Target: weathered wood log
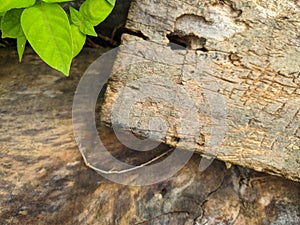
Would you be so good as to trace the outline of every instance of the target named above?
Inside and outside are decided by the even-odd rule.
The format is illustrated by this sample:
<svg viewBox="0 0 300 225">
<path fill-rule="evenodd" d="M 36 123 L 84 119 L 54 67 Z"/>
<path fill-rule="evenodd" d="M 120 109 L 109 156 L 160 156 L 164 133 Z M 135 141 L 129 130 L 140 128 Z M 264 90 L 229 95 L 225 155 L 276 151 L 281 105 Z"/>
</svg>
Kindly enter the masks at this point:
<svg viewBox="0 0 300 225">
<path fill-rule="evenodd" d="M 170 145 L 194 151 L 232 163 L 278 175 L 300 182 L 300 49 L 299 40 L 300 18 L 300 1 L 271 1 L 263 0 L 242 2 L 238 0 L 226 1 L 207 0 L 203 1 L 162 1 L 142 0 L 133 2 L 128 18 L 127 28 L 142 34 L 148 41 L 133 42 L 139 38 L 127 34 L 123 35 L 123 43 L 130 43 L 120 49 L 106 93 L 106 101 L 102 108 L 102 121 L 126 129 L 133 130 L 136 134 L 160 140 Z M 149 126 L 150 118 L 161 118 L 166 122 L 164 126 Z M 175 48 L 169 43 L 175 43 L 187 49 Z"/>
</svg>

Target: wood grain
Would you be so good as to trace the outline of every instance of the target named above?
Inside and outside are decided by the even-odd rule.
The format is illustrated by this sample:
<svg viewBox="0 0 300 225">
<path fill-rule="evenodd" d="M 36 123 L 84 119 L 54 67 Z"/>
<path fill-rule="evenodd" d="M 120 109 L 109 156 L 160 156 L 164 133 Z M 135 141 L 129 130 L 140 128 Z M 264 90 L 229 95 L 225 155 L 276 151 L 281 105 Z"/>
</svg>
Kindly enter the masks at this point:
<svg viewBox="0 0 300 225">
<path fill-rule="evenodd" d="M 123 43 L 128 45 L 121 47 L 107 91 L 101 117 L 104 122 L 132 130 L 139 135 L 153 138 L 174 146 L 194 151 L 229 162 L 262 171 L 283 176 L 296 181 L 300 180 L 300 50 L 299 42 L 300 8 L 296 1 L 218 1 L 164 1 L 144 0 L 133 1 L 126 25 L 128 29 L 140 32 L 149 39 L 141 42 L 139 37 L 123 34 Z M 157 117 L 165 121 L 166 132 L 149 127 L 149 120 Z M 127 114 L 126 105 L 132 105 L 129 117 Z M 178 43 L 177 50 L 171 48 L 170 43 Z"/>
</svg>

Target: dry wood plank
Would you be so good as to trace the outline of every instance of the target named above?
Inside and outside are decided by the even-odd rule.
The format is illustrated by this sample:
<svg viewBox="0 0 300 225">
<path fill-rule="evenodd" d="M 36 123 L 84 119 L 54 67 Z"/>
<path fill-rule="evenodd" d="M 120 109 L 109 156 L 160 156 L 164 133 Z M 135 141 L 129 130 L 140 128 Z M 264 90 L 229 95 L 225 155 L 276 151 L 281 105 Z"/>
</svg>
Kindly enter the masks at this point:
<svg viewBox="0 0 300 225">
<path fill-rule="evenodd" d="M 218 1 L 163 1 L 143 0 L 133 1 L 127 21 L 127 28 L 143 34 L 149 40 L 136 42 L 137 37 L 128 34 L 123 35 L 123 43 L 129 43 L 120 49 L 106 93 L 106 101 L 102 108 L 102 121 L 134 131 L 136 134 L 160 140 L 170 145 L 194 151 L 232 163 L 278 175 L 294 180 L 300 181 L 300 49 L 299 40 L 300 18 L 300 1 Z M 149 121 L 153 118 L 162 118 L 166 123 L 165 131 L 157 127 L 149 126 Z M 174 50 L 168 45 L 171 41 L 187 48 Z M 128 106 L 132 106 L 128 117 Z"/>
</svg>

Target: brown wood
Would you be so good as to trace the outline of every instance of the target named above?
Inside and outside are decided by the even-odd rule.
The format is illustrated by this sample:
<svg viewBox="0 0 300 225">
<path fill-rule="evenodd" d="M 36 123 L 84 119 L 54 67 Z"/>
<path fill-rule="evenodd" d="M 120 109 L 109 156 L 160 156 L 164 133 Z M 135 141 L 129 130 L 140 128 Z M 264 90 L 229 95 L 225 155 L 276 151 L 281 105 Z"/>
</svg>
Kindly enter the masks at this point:
<svg viewBox="0 0 300 225">
<path fill-rule="evenodd" d="M 263 0 L 246 2 L 237 0 L 231 1 L 161 1 L 141 0 L 133 1 L 126 27 L 147 37 L 147 41 L 133 42 L 141 38 L 124 33 L 123 43 L 132 43 L 120 49 L 111 79 L 108 85 L 105 102 L 102 113 L 102 121 L 129 129 L 140 135 L 149 136 L 171 145 L 198 152 L 224 161 L 283 176 L 300 182 L 300 49 L 299 40 L 300 18 L 300 4 L 296 1 L 271 1 Z M 122 112 L 122 107 L 133 104 L 131 119 L 124 120 L 125 115 L 111 115 L 119 97 L 123 87 L 127 88 L 122 103 L 115 109 Z M 149 127 L 149 118 L 160 117 L 167 121 L 167 133 L 160 137 L 158 131 Z M 172 51 L 169 42 L 174 42 L 187 48 Z M 178 95 L 183 97 L 178 104 L 173 95 L 164 93 L 173 93 L 178 91 Z M 172 101 L 166 102 L 157 99 L 158 95 Z M 147 86 L 152 88 L 152 98 L 148 96 Z M 135 104 L 132 103 L 132 96 L 136 96 Z M 190 100 L 196 108 L 191 107 Z M 185 101 L 183 96 L 188 96 Z M 222 133 L 226 128 L 226 134 Z"/>
</svg>

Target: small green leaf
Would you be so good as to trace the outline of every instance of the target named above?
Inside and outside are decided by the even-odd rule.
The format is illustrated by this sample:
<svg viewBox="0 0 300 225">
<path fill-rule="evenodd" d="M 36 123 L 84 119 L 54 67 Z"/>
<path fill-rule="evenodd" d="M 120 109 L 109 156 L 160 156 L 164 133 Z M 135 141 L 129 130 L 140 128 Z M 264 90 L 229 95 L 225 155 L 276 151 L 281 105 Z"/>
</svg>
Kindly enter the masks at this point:
<svg viewBox="0 0 300 225">
<path fill-rule="evenodd" d="M 86 39 L 86 35 L 83 34 L 79 29 L 79 27 L 73 24 L 71 25 L 72 39 L 73 53 L 73 57 L 74 57 L 79 54 L 79 53 L 82 49 L 84 44 L 85 44 Z"/>
<path fill-rule="evenodd" d="M 27 40 L 25 36 L 23 35 L 24 36 L 19 36 L 17 39 L 17 49 L 19 58 L 19 62 L 23 61 L 22 60 L 23 55 L 25 48 L 25 47 Z"/>
<path fill-rule="evenodd" d="M 89 21 L 84 21 L 79 27 L 80 31 L 84 34 L 97 37 L 97 33 L 95 32 L 94 27 Z"/>
<path fill-rule="evenodd" d="M 21 25 L 21 15 L 24 9 L 12 9 L 5 13 L 5 14 L 2 18 L 1 22 L 2 34 L 2 38 L 8 37 L 11 38 L 16 38 L 17 40 L 17 48 L 19 57 L 19 61 L 21 62 L 25 47 L 26 42 L 26 38 L 23 32 Z"/>
<path fill-rule="evenodd" d="M 81 6 L 79 10 L 80 12 L 84 17 L 87 20 L 94 26 L 98 25 L 99 24 L 104 21 L 111 12 L 113 8 L 113 6 L 105 0 L 86 0 Z"/>
<path fill-rule="evenodd" d="M 23 31 L 22 29 L 20 20 L 23 9 L 13 9 L 5 13 L 5 14 L 2 18 L 1 22 L 2 38 L 7 38 L 5 37 L 12 38 L 16 38 L 20 36 L 23 36 Z"/>
<path fill-rule="evenodd" d="M 36 0 L 1 0 L 0 8 L 0 12 L 4 12 L 10 10 L 10 9 L 19 8 L 24 8 L 29 7 L 35 4 Z"/>
<path fill-rule="evenodd" d="M 94 29 L 94 26 L 87 20 L 84 17 L 80 12 L 75 9 L 71 7 L 70 8 L 70 12 L 71 20 L 74 24 L 78 26 L 80 31 L 84 34 L 97 37 L 97 34 Z"/>
<path fill-rule="evenodd" d="M 84 21 L 84 17 L 82 16 L 80 12 L 72 7 L 69 7 L 70 12 L 71 20 L 74 24 L 80 26 L 80 24 Z"/>
<path fill-rule="evenodd" d="M 56 69 L 68 76 L 69 72 L 73 54 L 72 49 L 72 43 L 71 30 L 68 17 L 65 12 L 59 4 L 50 4 L 42 2 L 29 8 L 25 9 L 21 17 L 21 24 L 25 35 L 30 44 L 37 53 L 47 64 Z"/>
<path fill-rule="evenodd" d="M 74 1 L 72 0 L 42 0 L 43 2 L 50 3 L 54 3 L 65 2 Z"/>
</svg>

